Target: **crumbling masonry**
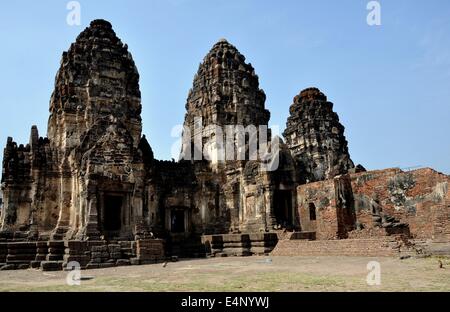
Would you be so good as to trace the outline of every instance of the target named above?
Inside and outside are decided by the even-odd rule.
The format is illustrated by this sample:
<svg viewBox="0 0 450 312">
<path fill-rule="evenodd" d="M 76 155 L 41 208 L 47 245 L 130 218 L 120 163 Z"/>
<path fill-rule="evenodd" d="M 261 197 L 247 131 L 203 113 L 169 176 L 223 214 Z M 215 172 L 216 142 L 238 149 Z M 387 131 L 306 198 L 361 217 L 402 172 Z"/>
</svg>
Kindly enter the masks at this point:
<svg viewBox="0 0 450 312">
<path fill-rule="evenodd" d="M 29 144 L 19 145 L 9 137 L 4 152 L 2 179 L 3 205 L 0 222 L 0 267 L 4 269 L 39 267 L 45 270 L 58 270 L 71 261 L 78 261 L 83 268 L 99 268 L 119 265 L 153 263 L 169 256 L 246 255 L 271 253 L 279 239 L 303 240 L 370 239 L 400 235 L 406 237 L 450 241 L 450 177 L 428 169 L 406 172 L 395 169 L 367 172 L 359 165 L 355 167 L 350 157 L 343 127 L 326 96 L 316 88 L 306 89 L 294 98 L 284 135 L 285 141 L 280 143 L 279 163 L 275 171 L 261 170 L 265 160 L 260 158 L 218 162 L 192 159 L 186 156 L 178 162 L 155 160 L 150 146 L 142 132 L 139 74 L 127 47 L 115 34 L 110 23 L 96 19 L 79 36 L 62 58 L 50 104 L 47 137 L 41 137 L 36 127 L 32 126 Z M 185 127 L 195 134 L 199 127 L 236 125 L 260 127 L 269 125 L 270 113 L 265 107 L 266 96 L 261 89 L 254 69 L 232 44 L 223 39 L 216 43 L 200 65 L 186 103 Z M 195 153 L 189 140 L 183 150 Z M 210 132 L 203 140 L 214 139 L 215 132 Z"/>
</svg>

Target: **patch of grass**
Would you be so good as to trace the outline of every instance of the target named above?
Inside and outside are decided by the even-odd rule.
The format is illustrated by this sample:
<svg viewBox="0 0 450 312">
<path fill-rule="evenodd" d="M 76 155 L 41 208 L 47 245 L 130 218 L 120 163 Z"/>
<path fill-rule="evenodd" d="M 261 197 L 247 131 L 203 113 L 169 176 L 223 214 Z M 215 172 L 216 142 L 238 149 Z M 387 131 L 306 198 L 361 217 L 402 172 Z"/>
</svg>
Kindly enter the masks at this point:
<svg viewBox="0 0 450 312">
<path fill-rule="evenodd" d="M 227 277 L 220 275 L 215 278 L 214 273 L 200 274 L 176 281 L 171 279 L 166 281 L 159 278 L 151 279 L 132 279 L 125 277 L 99 277 L 90 281 L 82 282 L 82 286 L 54 285 L 39 286 L 37 285 L 0 285 L 0 291 L 36 291 L 41 292 L 102 291 L 152 291 L 156 292 L 165 291 L 289 291 L 301 289 L 306 290 L 319 287 L 325 289 L 339 287 L 345 287 L 345 279 L 332 276 L 318 276 L 311 274 L 295 274 L 271 272 L 246 275 L 234 275 Z"/>
<path fill-rule="evenodd" d="M 0 291 L 16 291 L 71 292 L 84 291 L 88 292 L 105 291 L 115 292 L 136 291 L 164 292 L 169 291 L 196 291 L 201 292 L 216 291 L 220 292 L 231 291 L 259 291 L 266 292 L 289 291 L 450 291 L 450 258 L 433 257 L 435 258 L 399 260 L 395 259 L 381 259 L 382 277 L 380 286 L 368 286 L 366 282 L 366 259 L 333 258 L 331 263 L 330 258 L 316 259 L 305 258 L 293 259 L 289 258 L 275 259 L 271 265 L 261 264 L 253 259 L 224 259 L 207 262 L 178 263 L 166 268 L 156 265 L 96 270 L 84 274 L 93 275 L 94 279 L 81 282 L 81 286 L 69 286 L 65 284 L 65 274 L 59 273 L 50 276 L 36 271 L 24 272 L 0 273 Z M 438 260 L 443 261 L 445 269 L 438 269 Z"/>
</svg>

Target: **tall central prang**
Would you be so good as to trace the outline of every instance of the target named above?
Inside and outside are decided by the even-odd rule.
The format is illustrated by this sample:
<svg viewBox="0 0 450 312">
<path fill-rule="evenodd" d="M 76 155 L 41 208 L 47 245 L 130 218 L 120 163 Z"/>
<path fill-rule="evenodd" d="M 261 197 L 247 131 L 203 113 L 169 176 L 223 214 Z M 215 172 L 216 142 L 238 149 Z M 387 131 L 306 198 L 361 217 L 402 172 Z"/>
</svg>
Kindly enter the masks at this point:
<svg viewBox="0 0 450 312">
<path fill-rule="evenodd" d="M 224 39 L 216 43 L 200 65 L 197 73 L 194 78 L 193 86 L 189 93 L 186 106 L 187 112 L 185 120 L 185 125 L 192 126 L 194 117 L 202 117 L 204 126 L 211 124 L 215 124 L 220 126 L 227 125 L 253 125 L 257 126 L 262 125 L 267 125 L 270 117 L 269 111 L 265 109 L 265 101 L 266 97 L 263 90 L 259 89 L 259 80 L 252 65 L 245 62 L 245 58 L 234 46 Z"/>
</svg>

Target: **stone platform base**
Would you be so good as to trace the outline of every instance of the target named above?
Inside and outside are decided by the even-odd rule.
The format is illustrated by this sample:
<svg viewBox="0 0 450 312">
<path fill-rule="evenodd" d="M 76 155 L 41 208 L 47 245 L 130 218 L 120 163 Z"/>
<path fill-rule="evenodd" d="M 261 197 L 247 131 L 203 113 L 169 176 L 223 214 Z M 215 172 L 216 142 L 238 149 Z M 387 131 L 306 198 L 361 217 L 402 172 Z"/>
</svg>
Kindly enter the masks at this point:
<svg viewBox="0 0 450 312">
<path fill-rule="evenodd" d="M 389 256 L 400 256 L 401 252 L 406 252 L 408 248 L 400 241 L 395 239 L 389 239 L 382 238 L 378 239 L 353 239 L 331 240 L 320 240 L 316 241 L 298 240 L 286 240 L 280 241 L 270 255 L 277 256 L 360 256 L 364 257 Z"/>
<path fill-rule="evenodd" d="M 44 271 L 58 271 L 79 266 L 82 269 L 92 269 L 105 268 L 135 264 L 148 264 L 166 260 L 166 254 L 164 241 L 157 239 L 143 239 L 136 241 L 82 241 L 78 240 L 62 241 L 15 242 L 0 242 L 0 270 L 6 270 L 27 269 L 32 268 Z"/>
<path fill-rule="evenodd" d="M 269 254 L 275 247 L 278 241 L 277 233 L 255 233 L 253 234 L 229 234 L 207 235 L 202 236 L 202 242 L 205 246 L 206 250 L 209 255 L 217 257 L 220 256 L 224 257 L 229 256 L 240 256 L 263 255 Z"/>
</svg>

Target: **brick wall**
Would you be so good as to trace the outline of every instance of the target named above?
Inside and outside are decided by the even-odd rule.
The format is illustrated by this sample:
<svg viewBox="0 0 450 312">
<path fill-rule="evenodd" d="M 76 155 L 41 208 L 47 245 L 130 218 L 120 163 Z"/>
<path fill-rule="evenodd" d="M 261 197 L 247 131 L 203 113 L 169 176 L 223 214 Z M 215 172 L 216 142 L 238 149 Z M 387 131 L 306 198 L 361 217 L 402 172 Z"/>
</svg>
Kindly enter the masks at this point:
<svg viewBox="0 0 450 312">
<path fill-rule="evenodd" d="M 382 239 L 344 239 L 342 240 L 326 240 L 316 241 L 294 240 L 284 240 L 280 241 L 270 255 L 277 256 L 371 256 L 395 256 L 399 255 L 399 244 L 396 240 Z"/>
<path fill-rule="evenodd" d="M 354 211 L 353 194 L 351 188 L 351 180 L 349 175 L 343 175 L 330 180 L 299 186 L 297 190 L 297 201 L 298 203 L 297 210 L 302 231 L 311 232 L 315 232 L 318 239 L 348 238 L 348 232 L 355 228 L 356 218 Z M 315 220 L 311 217 L 315 214 Z M 311 210 L 315 211 L 312 214 Z"/>
<path fill-rule="evenodd" d="M 372 171 L 341 176 L 334 179 L 299 186 L 297 190 L 297 211 L 302 231 L 309 231 L 316 232 L 317 239 L 354 238 L 367 238 L 384 236 L 388 235 L 390 229 L 385 230 L 378 228 L 373 216 L 375 209 L 381 210 L 382 214 L 394 217 L 398 222 L 408 224 L 410 232 L 413 238 L 426 239 L 433 239 L 443 241 L 450 241 L 450 177 L 428 168 L 403 173 L 400 169 L 391 169 Z M 316 220 L 310 220 L 310 207 L 312 203 L 316 210 Z"/>
<path fill-rule="evenodd" d="M 439 241 L 450 242 L 450 185 L 447 189 L 446 199 L 442 203 L 441 207 L 435 210 L 434 234 L 435 241 Z"/>
<path fill-rule="evenodd" d="M 371 205 L 375 202 L 381 206 L 384 213 L 388 214 L 409 225 L 411 235 L 415 238 L 438 239 L 438 236 L 445 237 L 445 233 L 450 230 L 448 219 L 450 208 L 445 203 L 449 197 L 448 190 L 450 182 L 450 177 L 428 168 L 407 172 L 403 172 L 398 169 L 392 169 L 360 173 L 351 175 L 352 179 L 352 187 L 355 200 L 355 208 L 357 216 L 357 220 L 367 228 L 372 228 L 371 213 Z"/>
<path fill-rule="evenodd" d="M 328 180 L 326 181 L 313 183 L 299 186 L 297 190 L 297 208 L 301 230 L 308 232 L 316 232 L 317 239 L 332 239 L 337 238 L 338 228 L 337 224 L 335 192 L 333 180 Z M 316 220 L 311 220 L 310 211 L 310 205 L 314 205 Z"/>
</svg>

